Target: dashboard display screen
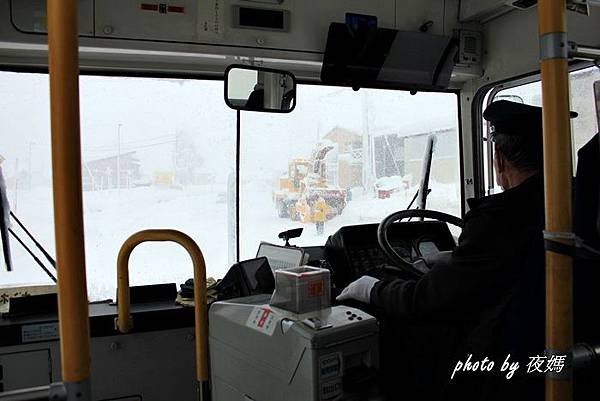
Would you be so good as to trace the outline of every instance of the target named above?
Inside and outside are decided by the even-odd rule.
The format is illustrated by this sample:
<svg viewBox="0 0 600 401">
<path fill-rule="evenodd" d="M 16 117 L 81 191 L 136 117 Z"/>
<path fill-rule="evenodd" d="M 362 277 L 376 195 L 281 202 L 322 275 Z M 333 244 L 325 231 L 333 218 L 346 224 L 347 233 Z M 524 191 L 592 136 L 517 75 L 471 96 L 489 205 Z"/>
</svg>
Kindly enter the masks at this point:
<svg viewBox="0 0 600 401">
<path fill-rule="evenodd" d="M 423 241 L 418 244 L 419 251 L 422 256 L 427 256 L 435 254 L 440 252 L 440 251 L 434 242 L 430 241 Z"/>
</svg>

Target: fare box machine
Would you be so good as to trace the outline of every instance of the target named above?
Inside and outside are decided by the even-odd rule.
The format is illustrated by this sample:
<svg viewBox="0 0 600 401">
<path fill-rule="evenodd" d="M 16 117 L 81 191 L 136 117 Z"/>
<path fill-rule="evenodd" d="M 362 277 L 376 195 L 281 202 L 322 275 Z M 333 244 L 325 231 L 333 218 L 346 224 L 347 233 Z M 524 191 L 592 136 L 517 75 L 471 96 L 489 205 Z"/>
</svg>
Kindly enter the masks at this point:
<svg viewBox="0 0 600 401">
<path fill-rule="evenodd" d="M 330 306 L 330 272 L 325 269 L 305 266 L 275 270 L 275 292 L 271 295 L 259 295 L 216 302 L 211 306 L 209 314 L 209 340 L 211 367 L 212 401 L 300 401 L 375 400 L 379 399 L 373 390 L 378 362 L 378 325 L 376 319 L 360 310 L 344 306 Z"/>
</svg>

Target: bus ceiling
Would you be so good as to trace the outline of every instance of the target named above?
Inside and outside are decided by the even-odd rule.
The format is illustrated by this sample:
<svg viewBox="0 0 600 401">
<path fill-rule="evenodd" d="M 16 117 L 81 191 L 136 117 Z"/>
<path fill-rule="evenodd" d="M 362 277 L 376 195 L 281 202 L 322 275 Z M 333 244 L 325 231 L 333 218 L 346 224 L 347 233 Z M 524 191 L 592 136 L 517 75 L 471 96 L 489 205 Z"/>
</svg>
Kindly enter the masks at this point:
<svg viewBox="0 0 600 401">
<path fill-rule="evenodd" d="M 273 2 L 220 0 L 209 2 L 182 0 L 176 6 L 153 2 L 110 0 L 100 1 L 80 0 L 79 24 L 81 69 L 156 74 L 172 74 L 222 77 L 225 66 L 235 63 L 260 65 L 290 70 L 299 80 L 318 82 L 331 23 L 360 23 L 362 17 L 363 23 L 375 23 L 378 28 L 424 33 L 434 36 L 452 37 L 459 42 L 457 61 L 451 73 L 450 88 L 460 88 L 468 80 L 480 86 L 509 77 L 522 75 L 539 70 L 536 2 L 505 0 L 395 0 L 372 2 L 340 0 L 312 3 L 287 0 Z M 45 68 L 47 64 L 46 32 L 47 24 L 45 1 L 0 0 L 0 64 L 6 68 Z M 600 31 L 600 8 L 591 8 L 589 15 L 578 12 L 569 12 L 569 40 L 596 47 Z"/>
</svg>

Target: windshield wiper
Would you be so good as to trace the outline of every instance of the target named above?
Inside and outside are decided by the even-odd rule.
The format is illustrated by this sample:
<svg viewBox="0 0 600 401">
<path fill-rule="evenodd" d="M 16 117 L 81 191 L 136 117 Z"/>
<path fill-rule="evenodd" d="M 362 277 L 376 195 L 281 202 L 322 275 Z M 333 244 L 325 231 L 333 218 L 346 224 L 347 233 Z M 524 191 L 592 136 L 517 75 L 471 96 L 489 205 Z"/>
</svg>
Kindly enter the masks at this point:
<svg viewBox="0 0 600 401">
<path fill-rule="evenodd" d="M 411 208 L 412 206 L 419 195 L 420 190 L 417 190 L 411 201 L 407 207 L 406 210 L 412 209 Z M 427 189 L 427 197 L 431 192 L 431 188 Z"/>
<path fill-rule="evenodd" d="M 21 239 L 11 228 L 8 228 L 8 230 L 19 243 L 29 254 L 34 260 L 41 268 L 50 278 L 53 282 L 57 283 L 57 278 L 52 274 L 42 262 L 33 252 Z"/>
<path fill-rule="evenodd" d="M 2 244 L 3 253 L 6 270 L 9 272 L 13 270 L 9 234 L 12 235 L 49 277 L 56 283 L 57 279 L 34 253 L 12 229 L 10 226 L 10 216 L 14 219 L 22 230 L 24 231 L 55 269 L 56 271 L 56 262 L 43 247 L 27 229 L 14 213 L 10 209 L 6 187 L 6 182 L 0 166 L 0 237 Z"/>
<path fill-rule="evenodd" d="M 427 198 L 431 191 L 429 187 L 429 181 L 431 170 L 432 161 L 436 139 L 435 135 L 430 135 L 427 140 L 425 155 L 423 162 L 419 189 L 411 201 L 407 208 L 407 210 L 411 208 L 414 202 L 417 201 L 417 205 L 416 209 L 426 209 Z M 412 217 L 407 220 L 412 221 Z M 422 221 L 425 219 L 421 218 L 419 219 Z"/>
<path fill-rule="evenodd" d="M 432 161 L 436 139 L 435 135 L 429 135 L 427 142 L 425 156 L 423 161 L 419 192 L 418 193 L 417 205 L 417 209 L 426 209 L 427 197 L 429 194 L 429 183 Z M 421 221 L 424 219 L 420 217 Z"/>
<path fill-rule="evenodd" d="M 10 272 L 12 269 L 12 261 L 10 247 L 8 228 L 9 224 L 9 214 L 10 208 L 9 206 L 6 188 L 6 182 L 3 175 L 1 166 L 0 169 L 0 235 L 1 239 L 6 270 Z"/>
<path fill-rule="evenodd" d="M 19 226 L 27 235 L 37 248 L 45 257 L 55 270 L 56 272 L 56 262 L 55 260 L 36 239 L 13 212 L 11 210 L 9 215 L 16 221 Z M 33 259 L 40 267 L 50 278 L 54 283 L 58 282 L 56 277 L 35 254 L 15 232 L 9 226 L 8 231 L 28 253 Z"/>
<path fill-rule="evenodd" d="M 36 246 L 43 254 L 48 261 L 54 268 L 56 271 L 56 262 L 55 260 L 45 249 L 27 229 L 24 225 L 12 211 L 10 211 L 10 215 L 17 223 L 20 227 L 28 236 Z"/>
</svg>

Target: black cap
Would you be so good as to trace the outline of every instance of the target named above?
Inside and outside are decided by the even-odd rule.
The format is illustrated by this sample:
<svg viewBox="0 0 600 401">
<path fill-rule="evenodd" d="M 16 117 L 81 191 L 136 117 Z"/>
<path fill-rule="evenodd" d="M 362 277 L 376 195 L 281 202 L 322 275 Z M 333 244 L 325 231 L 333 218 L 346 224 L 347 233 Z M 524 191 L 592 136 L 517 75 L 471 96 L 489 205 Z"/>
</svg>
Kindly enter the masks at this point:
<svg viewBox="0 0 600 401">
<path fill-rule="evenodd" d="M 542 108 L 535 106 L 504 100 L 500 100 L 492 103 L 484 110 L 483 117 L 492 125 L 492 132 L 502 133 L 508 135 L 516 135 L 521 136 L 535 134 L 541 134 L 543 125 L 542 114 Z M 578 114 L 575 112 L 570 112 L 570 117 L 575 118 Z"/>
</svg>

